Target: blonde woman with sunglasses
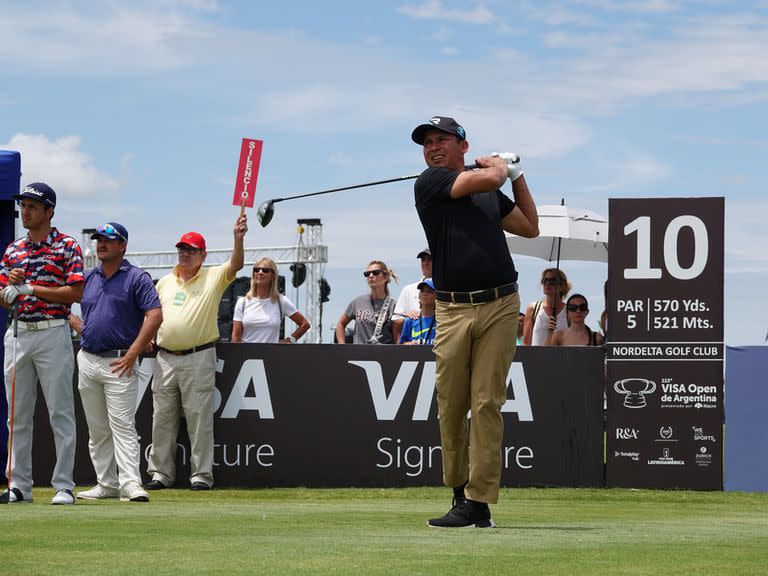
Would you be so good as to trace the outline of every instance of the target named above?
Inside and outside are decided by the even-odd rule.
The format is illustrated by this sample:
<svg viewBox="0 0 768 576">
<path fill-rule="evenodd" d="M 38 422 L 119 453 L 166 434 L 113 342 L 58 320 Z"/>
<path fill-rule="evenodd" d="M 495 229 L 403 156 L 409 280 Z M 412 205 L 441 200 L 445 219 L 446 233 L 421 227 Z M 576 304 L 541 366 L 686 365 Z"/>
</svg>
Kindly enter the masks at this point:
<svg viewBox="0 0 768 576">
<path fill-rule="evenodd" d="M 238 299 L 234 312 L 231 342 L 266 343 L 295 343 L 310 329 L 310 323 L 288 298 L 278 293 L 278 273 L 276 264 L 269 258 L 262 258 L 253 266 L 250 289 L 246 295 Z M 281 340 L 279 336 L 281 323 L 284 317 L 290 318 L 296 325 L 296 329 L 287 337 Z"/>
<path fill-rule="evenodd" d="M 557 268 L 547 268 L 542 272 L 541 281 L 544 299 L 529 304 L 525 313 L 525 318 L 523 340 L 523 345 L 548 345 L 547 342 L 555 330 L 567 328 L 564 298 L 572 288 L 564 272 Z"/>
<path fill-rule="evenodd" d="M 392 321 L 395 305 L 394 299 L 390 296 L 389 283 L 393 278 L 397 283 L 397 278 L 393 271 L 388 268 L 384 262 L 374 260 L 367 267 L 363 274 L 370 291 L 354 299 L 341 316 L 336 326 L 336 335 L 338 343 L 345 344 L 345 327 L 354 319 L 355 327 L 353 339 L 353 344 L 390 344 L 397 343 L 399 339 L 399 331 Z"/>
</svg>

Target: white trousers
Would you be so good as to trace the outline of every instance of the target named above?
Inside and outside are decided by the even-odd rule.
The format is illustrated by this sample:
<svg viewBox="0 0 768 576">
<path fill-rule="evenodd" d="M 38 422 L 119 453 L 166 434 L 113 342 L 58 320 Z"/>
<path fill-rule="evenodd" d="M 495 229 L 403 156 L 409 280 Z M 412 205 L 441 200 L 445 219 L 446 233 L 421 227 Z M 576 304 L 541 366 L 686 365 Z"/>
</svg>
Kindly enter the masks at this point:
<svg viewBox="0 0 768 576">
<path fill-rule="evenodd" d="M 77 357 L 79 373 L 78 387 L 89 431 L 89 450 L 98 483 L 105 488 L 120 490 L 122 495 L 128 496 L 131 488 L 142 485 L 139 466 L 140 450 L 138 437 L 135 426 L 135 416 L 138 392 L 138 362 L 134 365 L 131 375 L 120 377 L 112 372 L 111 362 L 116 358 L 105 358 L 80 350 Z"/>
<path fill-rule="evenodd" d="M 73 472 L 76 443 L 76 430 L 74 410 L 73 376 L 74 360 L 70 329 L 67 323 L 60 326 L 38 330 L 26 330 L 19 328 L 16 343 L 15 396 L 13 436 L 13 449 L 10 466 L 12 485 L 20 490 L 26 498 L 31 498 L 33 485 L 32 462 L 32 448 L 35 404 L 37 399 L 37 382 L 39 381 L 47 407 L 55 443 L 56 461 L 51 482 L 55 490 L 74 489 Z M 10 415 L 14 339 L 12 325 L 6 332 L 4 339 L 5 350 L 4 365 L 5 383 Z"/>
<path fill-rule="evenodd" d="M 182 411 L 185 418 L 190 444 L 190 483 L 200 482 L 213 486 L 213 400 L 215 383 L 216 347 L 183 356 L 177 356 L 161 350 L 157 353 L 152 380 L 153 406 L 152 446 L 148 459 L 148 475 L 168 486 L 174 485 L 176 473 L 175 464 L 178 432 Z"/>
</svg>

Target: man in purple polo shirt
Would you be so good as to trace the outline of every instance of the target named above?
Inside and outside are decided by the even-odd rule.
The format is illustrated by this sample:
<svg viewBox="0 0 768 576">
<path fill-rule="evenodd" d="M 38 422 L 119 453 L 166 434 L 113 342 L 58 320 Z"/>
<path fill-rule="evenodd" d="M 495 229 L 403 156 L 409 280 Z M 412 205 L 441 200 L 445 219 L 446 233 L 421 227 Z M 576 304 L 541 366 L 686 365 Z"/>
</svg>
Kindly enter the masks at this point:
<svg viewBox="0 0 768 576">
<path fill-rule="evenodd" d="M 101 265 L 87 272 L 81 305 L 82 315 L 81 349 L 77 356 L 79 371 L 78 386 L 89 430 L 89 450 L 98 482 L 93 488 L 78 493 L 76 498 L 94 500 L 120 498 L 124 501 L 148 502 L 148 494 L 142 489 L 139 467 L 140 448 L 135 423 L 138 389 L 137 357 L 147 348 L 162 322 L 161 304 L 156 290 L 148 273 L 130 264 L 124 257 L 127 248 L 128 232 L 120 223 L 110 222 L 98 228 L 91 238 L 97 241 L 96 253 Z"/>
</svg>

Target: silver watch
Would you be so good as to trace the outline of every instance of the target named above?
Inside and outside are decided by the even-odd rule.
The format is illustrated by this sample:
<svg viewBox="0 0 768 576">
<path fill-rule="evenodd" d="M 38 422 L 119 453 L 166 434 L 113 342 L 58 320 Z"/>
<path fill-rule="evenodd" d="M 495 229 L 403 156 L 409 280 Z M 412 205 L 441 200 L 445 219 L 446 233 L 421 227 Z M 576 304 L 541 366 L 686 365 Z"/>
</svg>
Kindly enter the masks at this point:
<svg viewBox="0 0 768 576">
<path fill-rule="evenodd" d="M 291 343 L 294 344 L 298 341 L 297 340 L 294 336 L 290 335 L 289 334 L 288 338 Z"/>
</svg>

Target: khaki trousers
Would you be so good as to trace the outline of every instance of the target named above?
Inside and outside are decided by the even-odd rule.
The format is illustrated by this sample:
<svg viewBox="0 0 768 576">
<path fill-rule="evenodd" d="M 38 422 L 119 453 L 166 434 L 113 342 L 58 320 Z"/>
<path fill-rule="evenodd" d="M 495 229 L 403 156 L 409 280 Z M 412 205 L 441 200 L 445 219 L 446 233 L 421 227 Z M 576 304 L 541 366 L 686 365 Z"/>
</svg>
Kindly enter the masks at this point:
<svg viewBox="0 0 768 576">
<path fill-rule="evenodd" d="M 116 358 L 103 358 L 81 349 L 77 355 L 78 367 L 78 387 L 89 431 L 89 451 L 99 486 L 115 490 L 119 489 L 123 496 L 129 497 L 131 489 L 141 486 L 140 463 L 140 446 L 135 424 L 138 393 L 138 361 L 134 366 L 130 375 L 119 376 L 113 372 L 111 364 Z"/>
<path fill-rule="evenodd" d="M 215 383 L 216 347 L 183 356 L 177 356 L 161 350 L 157 353 L 152 380 L 153 406 L 152 446 L 148 459 L 148 474 L 168 487 L 174 484 L 176 475 L 175 464 L 178 432 L 182 410 L 186 421 L 190 445 L 190 483 L 200 482 L 213 486 L 213 400 Z"/>
<path fill-rule="evenodd" d="M 468 481 L 464 492 L 469 499 L 493 504 L 497 502 L 501 475 L 503 422 L 500 410 L 506 399 L 506 380 L 515 350 L 520 303 L 519 295 L 515 293 L 485 304 L 477 305 L 436 302 L 437 334 L 434 347 L 436 358 L 436 383 L 442 450 L 444 484 L 450 487 L 457 487 Z M 471 427 L 467 418 L 467 411 L 471 412 Z"/>
</svg>

